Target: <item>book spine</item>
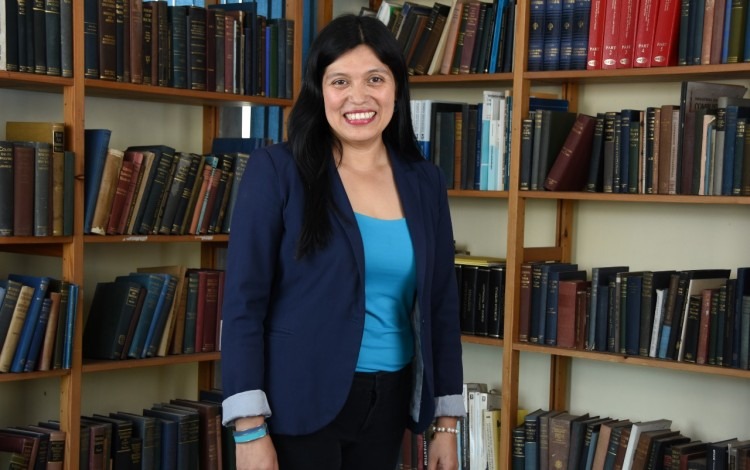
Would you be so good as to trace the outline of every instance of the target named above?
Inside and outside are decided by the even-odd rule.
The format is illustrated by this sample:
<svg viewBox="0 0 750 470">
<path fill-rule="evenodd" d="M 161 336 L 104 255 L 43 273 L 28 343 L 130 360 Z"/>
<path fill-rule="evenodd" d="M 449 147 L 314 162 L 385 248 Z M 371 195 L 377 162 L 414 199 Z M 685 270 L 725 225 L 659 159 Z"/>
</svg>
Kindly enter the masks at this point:
<svg viewBox="0 0 750 470">
<path fill-rule="evenodd" d="M 13 235 L 13 219 L 14 189 L 13 180 L 14 176 L 13 155 L 13 146 L 12 142 L 6 141 L 0 141 L 0 236 L 9 236 Z"/>
<path fill-rule="evenodd" d="M 576 8 L 576 0 L 563 0 L 561 24 L 560 45 L 560 55 L 559 70 L 570 70 L 572 67 L 573 45 L 574 24 Z"/>
<path fill-rule="evenodd" d="M 658 0 L 641 0 L 640 7 L 636 22 L 636 28 L 634 40 L 633 61 L 633 67 L 640 68 L 646 68 L 651 66 L 652 53 L 659 2 Z"/>
<path fill-rule="evenodd" d="M 658 11 L 656 24 L 654 32 L 653 48 L 651 58 L 651 66 L 672 66 L 677 64 L 678 38 L 680 27 L 680 22 L 681 6 L 679 0 L 663 0 Z"/>
<path fill-rule="evenodd" d="M 622 3 L 620 7 L 620 30 L 618 34 L 618 42 L 617 61 L 616 68 L 631 68 L 633 65 L 633 42 L 635 37 L 638 15 L 638 11 L 640 0 L 620 0 Z"/>
<path fill-rule="evenodd" d="M 544 47 L 544 42 L 545 34 L 544 30 L 545 18 L 545 0 L 530 0 L 529 5 L 530 10 L 529 19 L 530 23 L 528 39 L 528 48 L 527 71 L 539 71 L 543 70 Z"/>
<path fill-rule="evenodd" d="M 62 49 L 61 14 L 62 2 L 59 0 L 45 0 L 44 4 L 45 22 L 45 51 L 46 75 L 58 76 L 62 76 L 62 66 L 61 59 Z"/>
<path fill-rule="evenodd" d="M 115 0 L 100 0 L 98 7 L 98 26 L 97 30 L 98 36 L 97 44 L 98 52 L 99 74 L 97 78 L 115 81 L 117 77 L 117 52 L 116 48 L 117 40 L 116 35 L 117 26 L 116 21 L 117 17 L 116 4 Z"/>
</svg>

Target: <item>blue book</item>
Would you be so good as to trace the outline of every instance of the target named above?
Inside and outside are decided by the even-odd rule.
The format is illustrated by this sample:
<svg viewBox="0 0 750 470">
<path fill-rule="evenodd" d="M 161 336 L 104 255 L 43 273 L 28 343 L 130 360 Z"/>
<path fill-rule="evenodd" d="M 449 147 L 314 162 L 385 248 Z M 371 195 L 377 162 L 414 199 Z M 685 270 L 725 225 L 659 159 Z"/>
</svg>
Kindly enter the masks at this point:
<svg viewBox="0 0 750 470">
<path fill-rule="evenodd" d="M 577 264 L 567 263 L 545 263 L 541 265 L 541 273 L 540 284 L 537 291 L 532 284 L 532 296 L 538 293 L 538 295 L 532 302 L 533 308 L 532 313 L 530 334 L 532 339 L 536 333 L 539 344 L 547 344 L 546 339 L 547 328 L 546 325 L 548 304 L 549 282 L 549 275 L 553 272 L 577 270 Z"/>
<path fill-rule="evenodd" d="M 72 353 L 74 341 L 75 326 L 77 318 L 78 308 L 79 287 L 77 284 L 69 283 L 69 289 L 66 318 L 64 344 L 63 346 L 62 369 L 70 369 L 72 365 Z"/>
<path fill-rule="evenodd" d="M 168 274 L 161 274 L 164 280 L 154 312 L 152 320 L 147 333 L 143 349 L 141 355 L 143 357 L 151 357 L 155 356 L 161 340 L 174 299 L 177 280 L 175 277 Z"/>
<path fill-rule="evenodd" d="M 730 30 L 732 11 L 732 6 L 734 2 L 731 0 L 727 0 L 725 5 L 724 22 L 721 53 L 721 61 L 720 63 L 724 64 L 728 62 L 728 52 L 729 46 Z"/>
<path fill-rule="evenodd" d="M 543 70 L 548 71 L 560 70 L 561 46 L 562 32 L 563 0 L 545 0 L 544 12 L 543 53 L 542 64 L 543 62 Z"/>
<path fill-rule="evenodd" d="M 146 344 L 146 339 L 148 335 L 164 285 L 165 279 L 164 275 L 157 274 L 137 273 L 132 273 L 125 276 L 118 276 L 114 281 L 133 281 L 138 283 L 144 287 L 147 291 L 139 318 L 134 332 L 133 337 L 127 356 L 131 358 L 143 358 Z"/>
<path fill-rule="evenodd" d="M 26 360 L 23 367 L 23 372 L 30 372 L 35 370 L 41 349 L 50 315 L 52 303 L 52 298 L 46 297 L 42 300 L 42 305 L 36 326 L 35 327 Z"/>
<path fill-rule="evenodd" d="M 502 41 L 501 41 L 503 14 L 506 13 L 506 0 L 496 0 L 494 5 L 495 9 L 494 14 L 495 12 L 494 28 L 492 34 L 492 39 L 490 55 L 490 60 L 488 69 L 489 73 L 495 73 L 503 71 L 498 69 L 497 60 L 501 52 L 499 49 L 502 45 Z"/>
<path fill-rule="evenodd" d="M 193 269 L 188 271 L 187 276 L 187 292 L 183 341 L 183 354 L 195 353 L 195 347 L 196 327 L 198 304 L 198 297 L 199 279 L 198 270 Z"/>
<path fill-rule="evenodd" d="M 198 411 L 178 405 L 169 403 L 156 404 L 150 409 L 143 409 L 144 416 L 150 416 L 167 420 L 172 421 L 176 424 L 175 450 L 177 466 L 166 468 L 177 468 L 189 470 L 196 470 L 203 467 L 201 464 L 203 457 L 207 460 L 206 456 L 201 455 L 201 447 L 200 416 Z M 206 443 L 206 448 L 210 445 Z"/>
<path fill-rule="evenodd" d="M 545 33 L 544 29 L 545 17 L 545 0 L 530 0 L 530 11 L 529 18 L 530 24 L 528 36 L 528 48 L 527 71 L 539 71 L 543 70 L 543 62 L 545 42 Z"/>
<path fill-rule="evenodd" d="M 619 272 L 625 272 L 630 269 L 626 266 L 611 266 L 607 267 L 596 267 L 592 268 L 592 287 L 589 328 L 588 333 L 588 349 L 598 351 L 607 351 L 607 332 L 609 316 L 609 279 L 614 276 Z"/>
<path fill-rule="evenodd" d="M 85 78 L 93 78 L 100 79 L 99 68 L 99 38 L 98 36 L 99 0 L 84 0 L 84 74 Z"/>
<path fill-rule="evenodd" d="M 588 44 L 591 6 L 591 0 L 575 0 L 573 19 L 571 65 L 571 70 L 585 70 L 588 51 Z"/>
<path fill-rule="evenodd" d="M 43 303 L 50 281 L 50 277 L 9 274 L 8 279 L 16 281 L 34 288 L 34 293 L 29 306 L 19 338 L 11 366 L 10 372 L 23 372 L 25 367 L 26 360 L 32 343 L 33 335 L 41 313 Z"/>
<path fill-rule="evenodd" d="M 111 134 L 111 130 L 107 129 L 85 129 L 85 148 L 84 171 L 86 176 L 84 180 L 84 233 L 90 233 L 97 199 Z"/>
<path fill-rule="evenodd" d="M 476 138 L 475 147 L 476 151 L 474 161 L 475 166 L 474 171 L 474 178 L 473 185 L 471 189 L 478 190 L 481 188 L 481 166 L 482 162 L 481 159 L 482 147 L 483 131 L 481 123 L 481 119 L 483 115 L 483 110 L 484 104 L 480 102 L 477 105 L 477 117 L 478 123 L 476 127 Z"/>
<path fill-rule="evenodd" d="M 284 124 L 282 108 L 278 106 L 270 106 L 268 109 L 268 133 L 267 137 L 274 143 L 278 143 L 282 142 Z"/>
<path fill-rule="evenodd" d="M 573 36 L 575 11 L 577 0 L 562 0 L 562 15 L 561 20 L 560 47 L 559 70 L 570 70 L 572 66 Z"/>
<path fill-rule="evenodd" d="M 638 355 L 640 343 L 640 324 L 641 316 L 643 272 L 632 272 L 622 278 L 624 283 L 623 290 L 625 294 L 625 301 L 623 305 L 621 324 L 621 352 L 624 347 L 625 354 L 631 355 Z"/>
<path fill-rule="evenodd" d="M 235 137 L 217 137 L 213 139 L 211 151 L 212 154 L 231 153 L 243 153 L 250 154 L 254 150 L 263 146 L 263 139 L 252 137 L 247 138 Z"/>
<path fill-rule="evenodd" d="M 730 367 L 739 368 L 742 360 L 741 353 L 741 334 L 743 327 L 742 311 L 743 297 L 750 295 L 750 267 L 737 267 L 735 290 L 733 324 L 731 327 L 732 331 L 732 343 L 730 363 Z"/>
<path fill-rule="evenodd" d="M 160 468 L 163 469 L 189 469 L 188 462 L 180 461 L 178 455 L 178 445 L 179 425 L 178 420 L 165 417 L 163 413 L 158 413 L 152 410 L 143 409 L 143 415 L 155 418 L 155 425 L 160 428 L 160 451 L 157 456 L 160 460 Z"/>
<path fill-rule="evenodd" d="M 728 104 L 725 109 L 725 129 L 721 186 L 721 195 L 732 195 L 735 179 L 735 172 L 739 173 L 741 180 L 742 161 L 735 158 L 737 146 L 737 125 L 739 119 L 747 119 L 750 115 L 750 106 L 744 106 L 740 105 Z M 750 100 L 741 100 L 746 101 L 750 104 Z"/>
<path fill-rule="evenodd" d="M 737 122 L 737 126 L 735 139 L 734 164 L 733 178 L 732 195 L 741 195 L 742 176 L 744 163 L 744 156 L 745 152 L 744 147 L 745 137 L 747 130 L 748 119 L 744 118 L 740 118 Z"/>
</svg>

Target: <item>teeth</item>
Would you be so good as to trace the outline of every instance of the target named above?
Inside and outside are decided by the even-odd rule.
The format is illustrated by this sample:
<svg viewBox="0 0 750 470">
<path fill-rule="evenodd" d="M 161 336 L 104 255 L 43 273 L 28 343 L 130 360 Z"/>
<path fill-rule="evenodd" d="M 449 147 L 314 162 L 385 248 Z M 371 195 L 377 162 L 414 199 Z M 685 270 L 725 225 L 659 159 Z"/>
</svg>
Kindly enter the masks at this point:
<svg viewBox="0 0 750 470">
<path fill-rule="evenodd" d="M 352 120 L 364 120 L 372 118 L 375 114 L 374 112 L 362 112 L 360 113 L 351 113 L 346 115 L 347 119 Z"/>
</svg>

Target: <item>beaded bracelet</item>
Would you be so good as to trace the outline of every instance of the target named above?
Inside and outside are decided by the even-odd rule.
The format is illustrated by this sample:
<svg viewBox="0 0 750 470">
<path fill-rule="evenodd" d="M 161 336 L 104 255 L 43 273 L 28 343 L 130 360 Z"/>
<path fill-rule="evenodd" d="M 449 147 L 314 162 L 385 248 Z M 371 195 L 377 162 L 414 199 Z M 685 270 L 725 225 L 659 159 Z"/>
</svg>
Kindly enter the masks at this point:
<svg viewBox="0 0 750 470">
<path fill-rule="evenodd" d="M 433 426 L 432 428 L 433 432 L 444 432 L 448 433 L 457 434 L 459 432 L 457 428 L 446 427 L 438 426 Z"/>
<path fill-rule="evenodd" d="M 239 431 L 234 431 L 233 435 L 235 443 L 244 443 L 251 442 L 264 437 L 267 435 L 267 425 L 264 421 L 260 426 Z"/>
</svg>

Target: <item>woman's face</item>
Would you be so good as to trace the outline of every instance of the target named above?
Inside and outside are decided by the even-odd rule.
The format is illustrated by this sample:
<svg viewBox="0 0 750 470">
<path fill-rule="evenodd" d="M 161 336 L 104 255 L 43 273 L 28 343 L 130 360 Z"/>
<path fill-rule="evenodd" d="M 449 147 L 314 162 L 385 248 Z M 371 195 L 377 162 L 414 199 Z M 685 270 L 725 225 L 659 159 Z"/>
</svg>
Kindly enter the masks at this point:
<svg viewBox="0 0 750 470">
<path fill-rule="evenodd" d="M 391 120 L 394 113 L 396 94 L 395 80 L 389 68 L 381 62 L 370 48 L 364 45 L 360 45 L 344 54 L 326 68 L 322 81 L 322 87 L 327 120 L 335 136 L 345 145 L 359 146 L 372 144 L 381 140 L 382 133 Z"/>
</svg>

